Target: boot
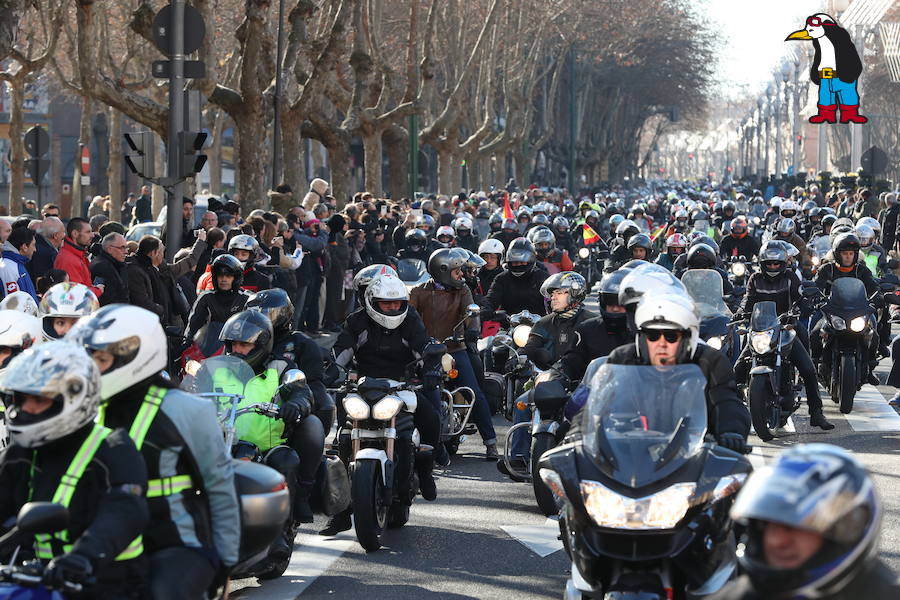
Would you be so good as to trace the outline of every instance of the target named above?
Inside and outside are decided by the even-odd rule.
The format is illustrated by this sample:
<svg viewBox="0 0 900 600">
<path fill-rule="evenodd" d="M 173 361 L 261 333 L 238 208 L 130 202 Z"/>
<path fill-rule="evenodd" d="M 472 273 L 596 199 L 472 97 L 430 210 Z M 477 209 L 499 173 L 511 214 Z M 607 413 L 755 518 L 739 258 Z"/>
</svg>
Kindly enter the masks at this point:
<svg viewBox="0 0 900 600">
<path fill-rule="evenodd" d="M 826 419 L 821 411 L 810 412 L 810 425 L 814 427 L 818 427 L 825 431 L 834 429 L 834 425 L 828 421 Z"/>
<path fill-rule="evenodd" d="M 320 535 L 329 537 L 334 536 L 341 532 L 349 530 L 352 525 L 351 518 L 352 512 L 351 508 L 349 508 L 331 517 L 326 525 L 326 527 L 318 532 Z"/>
<path fill-rule="evenodd" d="M 829 105 L 824 105 L 818 104 L 818 114 L 809 118 L 809 122 L 814 124 L 827 123 L 837 123 L 837 104 Z"/>
<path fill-rule="evenodd" d="M 314 482 L 299 481 L 293 505 L 293 518 L 295 523 L 312 523 L 314 517 L 313 512 L 310 506 L 309 501 Z"/>
<path fill-rule="evenodd" d="M 865 123 L 868 121 L 867 117 L 858 114 L 859 105 L 840 105 L 841 115 L 840 120 L 841 123 Z M 811 117 L 810 121 L 812 121 Z"/>
<path fill-rule="evenodd" d="M 489 461 L 499 461 L 499 455 L 496 443 L 485 445 L 485 459 Z"/>
<path fill-rule="evenodd" d="M 415 461 L 415 466 L 419 481 L 419 489 L 423 498 L 428 501 L 434 501 L 437 495 L 436 488 L 436 484 L 432 472 L 434 464 L 434 454 L 430 451 L 419 451 L 416 456 Z"/>
</svg>

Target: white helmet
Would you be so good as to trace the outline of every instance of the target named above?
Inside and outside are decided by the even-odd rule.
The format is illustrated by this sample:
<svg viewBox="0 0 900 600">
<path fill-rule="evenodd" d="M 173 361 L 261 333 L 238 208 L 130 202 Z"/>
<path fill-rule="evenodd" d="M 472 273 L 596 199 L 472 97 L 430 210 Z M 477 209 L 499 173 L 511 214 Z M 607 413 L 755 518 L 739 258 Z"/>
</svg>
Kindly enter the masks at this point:
<svg viewBox="0 0 900 600">
<path fill-rule="evenodd" d="M 621 281 L 619 288 L 619 305 L 627 307 L 632 306 L 640 302 L 643 297 L 649 294 L 660 295 L 682 296 L 687 297 L 688 293 L 683 283 L 665 268 L 655 264 L 643 264 L 631 270 Z"/>
<path fill-rule="evenodd" d="M 68 341 L 56 340 L 30 348 L 12 360 L 0 379 L 0 387 L 5 395 L 7 425 L 12 441 L 18 445 L 27 448 L 37 448 L 64 437 L 92 423 L 96 417 L 100 400 L 100 373 L 94 362 L 81 347 Z M 18 410 L 21 403 L 20 393 L 53 399 L 54 405 L 39 415 L 32 415 Z"/>
<path fill-rule="evenodd" d="M 636 345 L 639 355 L 646 359 L 649 355 L 645 337 L 640 330 L 654 329 L 663 330 L 678 330 L 688 332 L 682 338 L 676 357 L 677 363 L 683 363 L 689 361 L 693 355 L 698 344 L 700 320 L 695 304 L 690 297 L 665 294 L 655 294 L 642 299 L 635 312 L 636 340 Z"/>
<path fill-rule="evenodd" d="M 505 249 L 503 243 L 497 239 L 491 238 L 485 240 L 479 245 L 477 255 L 488 254 L 496 254 L 500 255 L 502 261 Z"/>
<path fill-rule="evenodd" d="M 780 208 L 783 200 L 782 197 L 777 196 L 773 196 L 775 197 L 771 198 L 769 203 L 770 207 L 775 208 Z"/>
<path fill-rule="evenodd" d="M 0 369 L 5 368 L 10 360 L 33 345 L 42 341 L 41 328 L 41 322 L 37 317 L 15 310 L 6 309 L 0 311 L 0 347 L 10 348 L 11 354 L 0 363 Z"/>
<path fill-rule="evenodd" d="M 793 200 L 788 199 L 783 201 L 780 206 L 780 212 L 790 211 L 794 211 L 795 215 L 800 209 L 798 203 Z"/>
<path fill-rule="evenodd" d="M 44 338 L 48 340 L 56 339 L 60 337 L 56 332 L 53 326 L 53 320 L 58 317 L 77 318 L 91 314 L 99 308 L 99 303 L 93 292 L 86 285 L 75 283 L 64 282 L 52 286 L 43 297 L 40 306 Z"/>
<path fill-rule="evenodd" d="M 113 304 L 102 308 L 88 317 L 81 319 L 64 338 L 85 348 L 89 353 L 100 350 L 112 354 L 114 358 L 112 366 L 101 376 L 101 396 L 104 401 L 165 369 L 167 365 L 167 339 L 159 320 L 154 313 L 136 306 L 124 304 Z"/>
<path fill-rule="evenodd" d="M 406 317 L 408 310 L 409 293 L 405 285 L 399 278 L 388 275 L 383 275 L 374 279 L 366 289 L 365 298 L 365 309 L 371 319 L 386 329 L 395 329 L 400 326 Z M 401 301 L 401 306 L 399 310 L 388 313 L 382 312 L 378 306 L 378 301 L 397 301 Z"/>
<path fill-rule="evenodd" d="M 880 238 L 881 232 L 882 230 L 881 225 L 878 220 L 872 217 L 861 217 L 857 222 L 855 226 L 866 225 L 872 228 L 876 235 L 876 239 Z"/>
<path fill-rule="evenodd" d="M 28 292 L 22 291 L 16 291 L 6 296 L 0 303 L 0 310 L 10 310 L 23 312 L 35 317 L 39 316 L 39 311 L 38 304 Z"/>
<path fill-rule="evenodd" d="M 435 235 L 435 239 L 440 242 L 440 238 L 443 236 L 448 236 L 452 239 L 448 241 L 448 242 L 455 238 L 455 233 L 454 228 L 450 226 L 445 225 L 438 228 Z"/>
</svg>

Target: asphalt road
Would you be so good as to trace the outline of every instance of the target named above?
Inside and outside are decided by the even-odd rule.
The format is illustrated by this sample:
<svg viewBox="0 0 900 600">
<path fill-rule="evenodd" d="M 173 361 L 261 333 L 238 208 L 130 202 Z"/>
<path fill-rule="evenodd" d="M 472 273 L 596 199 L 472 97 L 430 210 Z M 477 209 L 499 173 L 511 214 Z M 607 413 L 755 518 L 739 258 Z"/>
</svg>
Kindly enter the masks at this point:
<svg viewBox="0 0 900 600">
<path fill-rule="evenodd" d="M 483 458 L 483 448 L 477 434 L 466 441 L 448 469 L 438 470 L 438 499 L 430 504 L 417 497 L 407 526 L 385 533 L 383 549 L 367 555 L 355 541 L 352 530 L 332 539 L 314 535 L 326 522 L 322 516 L 298 535 L 291 566 L 284 577 L 261 584 L 252 579 L 234 582 L 232 597 L 274 600 L 364 597 L 368 600 L 389 599 L 516 599 L 560 598 L 568 575 L 568 563 L 557 539 L 557 526 L 537 512 L 530 485 L 510 482 Z M 900 573 L 900 476 L 895 460 L 900 461 L 900 416 L 887 402 L 894 388 L 867 386 L 859 393 L 852 415 L 842 415 L 828 396 L 824 394 L 825 414 L 837 427 L 829 432 L 809 428 L 805 405 L 793 417 L 785 431 L 769 444 L 752 437 L 755 448 L 750 458 L 758 467 L 794 443 L 828 442 L 853 450 L 871 470 L 886 506 L 880 553 L 895 572 Z M 508 425 L 501 416 L 493 419 L 501 439 Z M 883 382 L 891 363 L 887 358 L 878 368 Z"/>
</svg>

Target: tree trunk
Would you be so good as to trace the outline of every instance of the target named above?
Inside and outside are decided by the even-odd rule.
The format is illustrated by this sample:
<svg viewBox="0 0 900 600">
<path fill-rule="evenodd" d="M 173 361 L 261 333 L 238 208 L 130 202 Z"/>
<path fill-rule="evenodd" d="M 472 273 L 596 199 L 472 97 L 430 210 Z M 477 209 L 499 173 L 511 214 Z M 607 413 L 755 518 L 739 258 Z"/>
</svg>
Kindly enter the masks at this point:
<svg viewBox="0 0 900 600">
<path fill-rule="evenodd" d="M 514 169 L 517 185 L 522 189 L 526 189 L 531 182 L 528 179 L 532 170 L 530 157 L 523 151 L 513 151 L 514 165 Z"/>
<path fill-rule="evenodd" d="M 122 169 L 123 163 L 122 134 L 124 115 L 114 108 L 109 108 L 109 158 L 107 172 L 111 205 L 109 217 L 111 221 L 121 222 L 121 207 L 123 202 Z"/>
<path fill-rule="evenodd" d="M 388 156 L 390 177 L 390 197 L 396 201 L 408 195 L 409 185 L 409 135 L 405 128 L 395 125 L 386 130 L 383 137 L 384 147 Z"/>
<path fill-rule="evenodd" d="M 241 200 L 242 214 L 247 214 L 251 211 L 258 208 L 266 209 L 269 203 L 266 195 L 268 171 L 267 167 L 266 154 L 264 150 L 265 138 L 265 124 L 258 119 L 252 118 L 241 118 L 237 124 L 237 134 L 240 140 L 238 153 L 236 161 L 236 172 L 240 172 L 240 185 L 239 189 Z"/>
<path fill-rule="evenodd" d="M 327 147 L 328 161 L 330 169 L 330 184 L 338 209 L 343 208 L 352 195 L 351 164 L 351 154 L 349 144 L 349 135 L 344 136 L 335 136 L 333 140 L 329 140 Z"/>
<path fill-rule="evenodd" d="M 214 137 L 214 141 L 207 149 L 209 176 L 209 189 L 210 193 L 217 196 L 221 194 L 222 176 L 222 142 Z"/>
<path fill-rule="evenodd" d="M 449 194 L 451 189 L 452 181 L 451 165 L 453 160 L 451 153 L 444 150 L 438 149 L 437 153 L 438 157 L 438 192 L 442 194 Z"/>
<path fill-rule="evenodd" d="M 303 156 L 303 140 L 299 128 L 282 128 L 283 175 L 282 180 L 290 186 L 296 203 L 300 204 L 308 187 Z"/>
<path fill-rule="evenodd" d="M 23 207 L 24 182 L 25 172 L 24 164 L 25 156 L 24 142 L 23 138 L 24 82 L 15 76 L 9 83 L 9 88 L 12 99 L 10 113 L 9 135 L 10 139 L 10 173 L 9 214 L 13 216 L 21 214 Z"/>
<path fill-rule="evenodd" d="M 382 164 L 383 160 L 382 155 L 382 131 L 376 130 L 375 132 L 362 136 L 364 151 L 364 172 L 365 174 L 364 189 L 375 196 L 382 197 Z"/>
<path fill-rule="evenodd" d="M 83 187 L 81 184 L 81 148 L 90 146 L 91 132 L 92 102 L 91 98 L 87 96 L 83 96 L 81 100 L 81 109 L 79 135 L 79 147 L 74 164 L 72 192 L 72 204 L 70 208 L 70 217 L 83 216 L 84 212 L 84 196 L 89 192 L 89 187 Z"/>
<path fill-rule="evenodd" d="M 461 156 L 451 153 L 450 158 L 451 175 L 450 188 L 442 190 L 442 193 L 449 195 L 457 194 L 461 190 L 462 184 L 462 175 Z"/>
</svg>

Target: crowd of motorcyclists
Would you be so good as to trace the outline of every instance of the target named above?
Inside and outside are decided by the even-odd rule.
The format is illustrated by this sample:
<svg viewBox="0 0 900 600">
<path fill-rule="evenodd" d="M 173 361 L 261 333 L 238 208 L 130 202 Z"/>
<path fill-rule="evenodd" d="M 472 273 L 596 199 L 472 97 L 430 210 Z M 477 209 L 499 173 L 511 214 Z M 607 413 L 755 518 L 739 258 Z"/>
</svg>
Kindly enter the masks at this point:
<svg viewBox="0 0 900 600">
<path fill-rule="evenodd" d="M 5 424 L 0 434 L 0 534 L 0 565 L 40 560 L 42 585 L 67 592 L 68 597 L 194 599 L 220 594 L 240 556 L 242 523 L 233 459 L 256 461 L 283 475 L 290 501 L 268 550 L 248 572 L 261 579 L 280 576 L 291 556 L 298 527 L 324 511 L 330 518 L 321 535 L 350 530 L 360 497 L 351 467 L 376 434 L 388 437 L 387 455 L 409 443 L 416 493 L 429 502 L 439 498 L 440 468 L 448 468 L 457 447 L 447 440 L 454 388 L 469 389 L 463 432 L 480 436 L 485 458 L 513 480 L 549 484 L 548 512 L 567 512 L 565 494 L 552 485 L 546 447 L 533 445 L 539 433 L 551 433 L 552 446 L 590 443 L 592 384 L 621 366 L 664 370 L 693 364 L 704 380 L 706 443 L 743 462 L 752 425 L 762 439 L 785 424 L 801 381 L 811 426 L 829 432 L 819 384 L 834 392 L 854 373 L 847 389 L 878 382 L 873 369 L 888 350 L 897 282 L 892 258 L 900 209 L 895 194 L 838 190 L 823 196 L 816 186 L 790 188 L 766 200 L 759 190 L 660 182 L 641 188 L 612 188 L 574 198 L 564 192 L 514 188 L 393 202 L 361 194 L 339 212 L 323 187 L 287 213 L 215 213 L 193 234 L 186 207 L 183 263 L 165 264 L 162 241 L 147 235 L 134 247 L 122 298 L 109 302 L 111 276 L 84 280 L 80 272 L 44 289 L 8 284 L 0 308 L 0 378 Z M 850 598 L 856 591 L 887 599 L 898 591 L 876 553 L 882 506 L 868 473 L 852 455 L 831 445 L 801 445 L 782 454 L 772 466 L 749 475 L 732 507 L 741 576 L 714 598 Z M 237 410 L 226 423 L 211 398 L 199 396 L 197 367 L 218 354 L 248 365 L 246 381 L 224 368 L 207 375 L 209 396 L 233 394 Z M 126 239 L 114 229 L 88 236 L 77 220 L 65 241 L 82 259 L 110 257 Z M 31 502 L 54 502 L 68 508 L 68 522 L 53 531 L 16 532 L 17 514 Z M 322 496 L 341 497 L 341 482 L 322 482 L 329 455 L 342 467 L 346 489 L 335 510 L 322 511 Z M 769 403 L 754 396 L 759 374 L 774 372 L 789 364 L 787 395 L 774 375 Z M 564 406 L 547 429 L 528 425 L 547 417 L 549 403 L 535 398 L 558 384 Z M 367 397 L 381 380 L 402 399 L 392 414 Z M 4 233 L 18 252 L 35 237 L 27 220 Z M 857 371 L 846 371 L 843 332 L 857 332 Z M 515 427 L 504 444 L 494 429 L 495 413 L 504 413 Z M 388 426 L 400 410 L 411 410 L 414 431 Z M 758 329 L 769 309 L 787 337 Z M 839 304 L 854 291 L 846 280 L 860 282 L 861 306 Z M 337 333 L 333 346 L 323 350 L 316 335 Z M 146 299 L 129 300 L 146 275 Z M 222 435 L 230 426 L 236 443 L 226 448 Z M 512 366 L 528 365 L 520 378 L 509 376 Z M 764 356 L 784 346 L 776 365 Z M 360 415 L 356 399 L 371 403 Z M 856 310 L 845 319 L 833 311 Z"/>
</svg>

